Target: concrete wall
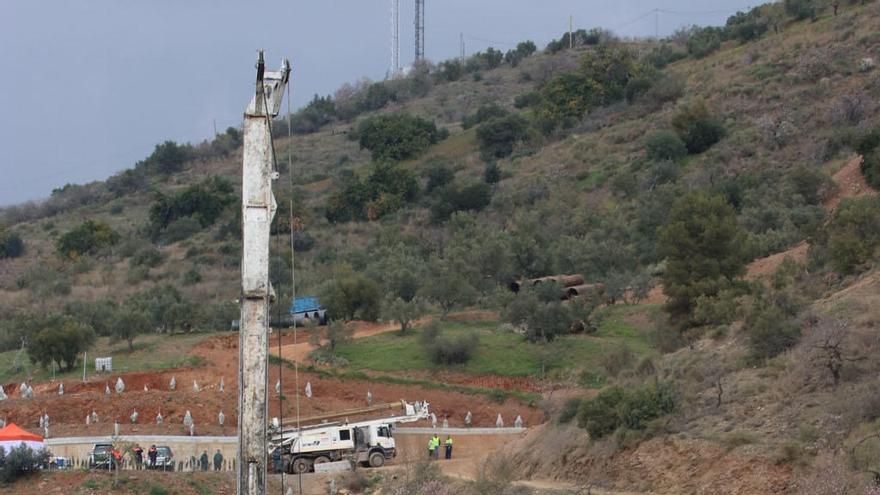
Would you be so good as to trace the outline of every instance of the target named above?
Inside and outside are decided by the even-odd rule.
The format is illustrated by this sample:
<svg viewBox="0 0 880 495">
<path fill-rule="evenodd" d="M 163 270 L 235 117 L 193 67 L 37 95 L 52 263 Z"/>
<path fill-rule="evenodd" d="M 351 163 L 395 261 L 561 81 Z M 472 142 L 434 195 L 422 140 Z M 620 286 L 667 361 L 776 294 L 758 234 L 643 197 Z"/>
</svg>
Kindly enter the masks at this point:
<svg viewBox="0 0 880 495">
<path fill-rule="evenodd" d="M 237 437 L 215 436 L 192 436 L 122 435 L 118 437 L 81 437 L 51 438 L 46 440 L 47 446 L 53 455 L 71 459 L 77 466 L 87 462 L 88 456 L 96 443 L 113 443 L 124 448 L 137 442 L 146 452 L 150 445 L 164 445 L 171 448 L 179 468 L 189 470 L 193 468 L 190 463 L 192 457 L 198 458 L 204 450 L 208 451 L 211 468 L 213 470 L 213 455 L 219 448 L 224 458 L 223 470 L 234 470 L 234 463 L 237 453 Z M 448 435 L 452 436 L 454 442 L 453 459 L 463 459 L 480 460 L 495 451 L 503 450 L 513 441 L 525 434 L 526 430 L 522 428 L 436 428 L 395 428 L 394 433 L 398 454 L 395 464 L 427 457 L 427 440 L 436 432 L 443 443 Z M 130 458 L 127 457 L 123 468 L 132 468 Z"/>
</svg>

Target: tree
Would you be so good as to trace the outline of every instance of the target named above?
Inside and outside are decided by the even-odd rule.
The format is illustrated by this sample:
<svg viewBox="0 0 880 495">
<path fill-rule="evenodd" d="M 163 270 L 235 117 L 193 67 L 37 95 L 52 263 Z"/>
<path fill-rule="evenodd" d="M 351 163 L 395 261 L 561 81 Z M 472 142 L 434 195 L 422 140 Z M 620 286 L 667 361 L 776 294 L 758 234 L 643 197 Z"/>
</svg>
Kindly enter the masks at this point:
<svg viewBox="0 0 880 495">
<path fill-rule="evenodd" d="M 326 283 L 319 289 L 321 302 L 332 318 L 339 318 L 345 321 L 349 321 L 358 318 L 375 322 L 380 313 L 380 293 L 379 286 L 373 281 L 364 276 L 348 270 L 344 270 Z"/>
<path fill-rule="evenodd" d="M 484 158 L 488 160 L 495 158 L 503 158 L 512 154 L 516 146 L 528 138 L 528 121 L 523 117 L 517 114 L 512 114 L 505 117 L 494 117 L 477 128 L 477 138 L 481 152 Z"/>
<path fill-rule="evenodd" d="M 133 308 L 124 306 L 116 314 L 112 322 L 112 336 L 114 340 L 124 340 L 128 343 L 129 352 L 134 352 L 133 342 L 137 335 L 148 332 L 151 328 L 150 316 L 146 312 Z"/>
<path fill-rule="evenodd" d="M 868 184 L 875 188 L 880 187 L 880 129 L 874 129 L 861 138 L 856 146 L 856 152 L 862 156 L 862 162 L 860 166 L 862 174 Z"/>
<path fill-rule="evenodd" d="M 407 114 L 399 114 L 385 115 L 369 118 L 360 123 L 358 130 L 360 148 L 371 151 L 372 159 L 378 161 L 396 161 L 414 158 L 420 155 L 430 146 L 437 143 L 448 135 L 448 131 L 439 131 L 434 122 Z"/>
<path fill-rule="evenodd" d="M 866 196 L 855 198 L 848 198 L 843 200 L 831 220 L 820 233 L 816 248 L 820 251 L 825 250 L 833 268 L 845 274 L 853 273 L 880 253 L 880 199 L 876 196 Z"/>
<path fill-rule="evenodd" d="M 646 145 L 646 154 L 649 159 L 659 161 L 666 160 L 670 160 L 674 161 L 682 158 L 687 155 L 688 150 L 685 144 L 677 134 L 668 130 L 660 130 L 651 135 L 648 139 Z"/>
<path fill-rule="evenodd" d="M 428 279 L 423 286 L 421 292 L 424 297 L 440 306 L 444 317 L 455 307 L 472 303 L 477 293 L 460 271 L 453 269 L 447 261 L 435 258 L 431 263 Z"/>
<path fill-rule="evenodd" d="M 339 346 L 349 342 L 352 340 L 354 333 L 354 329 L 346 323 L 342 321 L 334 321 L 329 324 L 325 331 L 325 338 L 327 342 L 328 349 L 330 354 L 333 355 Z"/>
<path fill-rule="evenodd" d="M 32 362 L 37 363 L 46 368 L 53 362 L 57 363 L 62 370 L 67 371 L 74 369 L 78 355 L 89 348 L 95 341 L 95 333 L 92 328 L 68 319 L 59 324 L 52 324 L 42 329 L 33 337 L 28 349 L 28 353 Z"/>
<path fill-rule="evenodd" d="M 1 228 L 0 229 L 0 259 L 9 258 L 15 258 L 21 256 L 24 252 L 24 244 L 21 238 L 17 233 Z"/>
<path fill-rule="evenodd" d="M 383 304 L 383 313 L 386 319 L 390 319 L 396 321 L 400 324 L 401 329 L 400 331 L 401 335 L 405 335 L 410 327 L 411 323 L 423 315 L 425 310 L 424 305 L 420 299 L 416 298 L 409 301 L 406 301 L 398 297 Z"/>
<path fill-rule="evenodd" d="M 145 161 L 148 167 L 161 174 L 168 175 L 179 171 L 182 169 L 184 162 L 188 160 L 190 156 L 191 148 L 187 145 L 179 145 L 170 139 L 156 146 L 153 152 Z"/>
<path fill-rule="evenodd" d="M 118 243 L 121 237 L 119 233 L 115 231 L 103 220 L 90 219 L 83 222 L 76 227 L 61 236 L 57 241 L 56 246 L 59 253 L 66 258 L 75 260 L 85 255 L 94 254 L 103 248 L 112 246 Z"/>
<path fill-rule="evenodd" d="M 679 199 L 673 206 L 666 224 L 660 231 L 658 245 L 660 252 L 667 260 L 666 268 L 662 276 L 664 292 L 669 298 L 666 309 L 675 320 L 684 321 L 690 315 L 697 298 L 701 296 L 715 297 L 722 288 L 727 286 L 745 272 L 744 232 L 737 222 L 734 209 L 719 196 L 711 196 L 704 192 L 693 192 Z"/>
<path fill-rule="evenodd" d="M 497 163 L 493 161 L 488 163 L 487 163 L 484 169 L 484 181 L 488 184 L 493 185 L 501 181 L 502 175 L 501 170 Z"/>
<path fill-rule="evenodd" d="M 676 132 L 684 143 L 689 153 L 694 154 L 702 153 L 720 140 L 725 134 L 725 129 L 720 119 L 710 113 L 708 106 L 701 99 L 689 105 L 683 105 L 672 119 L 672 125 Z"/>
<path fill-rule="evenodd" d="M 230 181 L 218 176 L 212 176 L 197 184 L 188 187 L 182 191 L 171 195 L 157 193 L 149 211 L 150 231 L 155 238 L 173 223 L 188 217 L 197 221 L 202 228 L 212 225 L 235 200 L 233 187 Z"/>
</svg>

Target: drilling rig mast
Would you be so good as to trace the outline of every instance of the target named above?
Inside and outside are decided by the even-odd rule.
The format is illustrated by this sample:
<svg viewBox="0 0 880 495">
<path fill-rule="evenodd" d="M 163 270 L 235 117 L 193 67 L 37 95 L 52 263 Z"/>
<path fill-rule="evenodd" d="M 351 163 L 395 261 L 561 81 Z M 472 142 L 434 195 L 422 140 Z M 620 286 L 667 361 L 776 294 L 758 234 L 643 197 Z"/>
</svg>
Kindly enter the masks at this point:
<svg viewBox="0 0 880 495">
<path fill-rule="evenodd" d="M 268 278 L 270 228 L 276 209 L 276 203 L 272 190 L 272 180 L 277 179 L 270 121 L 278 114 L 290 72 L 289 62 L 285 59 L 278 71 L 265 71 L 263 51 L 258 55 L 255 93 L 244 115 L 242 195 L 242 233 L 243 243 L 241 271 L 241 310 L 239 350 L 238 449 L 237 491 L 238 495 L 262 495 L 266 493 L 268 342 L 269 306 L 275 297 Z"/>
</svg>

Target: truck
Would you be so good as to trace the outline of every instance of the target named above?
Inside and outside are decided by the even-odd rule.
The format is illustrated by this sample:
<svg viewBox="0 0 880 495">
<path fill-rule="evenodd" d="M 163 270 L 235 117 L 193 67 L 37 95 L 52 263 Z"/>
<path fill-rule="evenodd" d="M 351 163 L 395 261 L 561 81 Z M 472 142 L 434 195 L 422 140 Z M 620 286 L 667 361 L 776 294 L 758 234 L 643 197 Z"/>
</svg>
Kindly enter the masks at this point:
<svg viewBox="0 0 880 495">
<path fill-rule="evenodd" d="M 349 460 L 361 465 L 375 468 L 383 466 L 387 460 L 393 459 L 397 454 L 393 432 L 394 424 L 407 423 L 427 419 L 429 415 L 427 402 L 408 403 L 402 399 L 399 403 L 385 404 L 312 418 L 306 418 L 305 422 L 323 419 L 320 423 L 297 427 L 280 425 L 275 419 L 269 430 L 268 446 L 270 455 L 276 449 L 280 449 L 284 471 L 291 474 L 299 474 L 313 471 L 316 464 L 345 460 Z M 347 421 L 326 422 L 326 418 L 355 415 L 395 408 L 403 409 L 403 415 L 351 422 Z"/>
</svg>

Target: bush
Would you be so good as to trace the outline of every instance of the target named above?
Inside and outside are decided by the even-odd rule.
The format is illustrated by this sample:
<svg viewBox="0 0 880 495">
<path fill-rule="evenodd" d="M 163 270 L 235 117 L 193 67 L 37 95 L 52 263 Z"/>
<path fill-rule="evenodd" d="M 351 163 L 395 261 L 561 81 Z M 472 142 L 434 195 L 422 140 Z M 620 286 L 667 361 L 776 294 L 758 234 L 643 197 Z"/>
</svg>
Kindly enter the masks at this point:
<svg viewBox="0 0 880 495">
<path fill-rule="evenodd" d="M 721 120 L 711 114 L 705 103 L 700 100 L 690 105 L 683 105 L 672 119 L 672 125 L 676 132 L 685 144 L 689 153 L 698 154 L 708 149 L 725 135 L 725 130 Z"/>
<path fill-rule="evenodd" d="M 396 161 L 414 158 L 420 155 L 430 146 L 445 138 L 449 133 L 437 129 L 434 123 L 421 118 L 405 114 L 397 114 L 374 117 L 364 120 L 358 128 L 358 134 L 360 147 L 371 151 L 373 160 L 387 160 Z"/>
<path fill-rule="evenodd" d="M 342 188 L 330 196 L 326 209 L 326 218 L 332 222 L 341 222 L 355 220 L 375 220 L 400 208 L 407 202 L 415 200 L 419 191 L 419 185 L 413 171 L 392 163 L 374 163 L 369 176 L 363 181 L 353 176 L 346 177 Z"/>
<path fill-rule="evenodd" d="M 516 96 L 514 100 L 514 108 L 521 109 L 534 106 L 541 102 L 541 96 L 539 92 L 535 91 L 530 91 Z"/>
<path fill-rule="evenodd" d="M 784 0 L 784 6 L 786 13 L 798 20 L 803 20 L 815 17 L 817 12 L 815 0 Z"/>
<path fill-rule="evenodd" d="M 683 158 L 688 152 L 686 145 L 676 133 L 668 130 L 662 130 L 656 132 L 649 137 L 646 144 L 646 154 L 649 159 L 661 161 L 664 160 L 677 160 Z"/>
<path fill-rule="evenodd" d="M 801 333 L 800 329 L 780 308 L 773 304 L 765 304 L 757 303 L 744 323 L 749 340 L 750 354 L 753 359 L 760 360 L 773 357 L 792 347 L 799 341 Z"/>
<path fill-rule="evenodd" d="M 864 158 L 861 165 L 861 171 L 867 183 L 875 188 L 880 188 L 880 129 L 875 129 L 870 132 L 860 139 L 856 147 L 857 152 Z"/>
<path fill-rule="evenodd" d="M 172 195 L 157 194 L 149 212 L 150 230 L 155 238 L 173 222 L 186 217 L 190 217 L 196 220 L 202 228 L 212 225 L 228 207 L 235 201 L 232 184 L 227 179 L 215 176 L 207 179 L 180 192 Z"/>
<path fill-rule="evenodd" d="M 665 44 L 654 48 L 645 57 L 644 61 L 657 69 L 663 69 L 669 64 L 687 57 L 687 54 L 675 48 L 669 44 Z"/>
<path fill-rule="evenodd" d="M 475 183 L 460 189 L 452 184 L 445 186 L 438 191 L 438 197 L 431 208 L 432 220 L 435 222 L 443 222 L 449 219 L 453 213 L 460 211 L 480 211 L 490 204 L 491 200 L 491 189 L 487 183 Z"/>
<path fill-rule="evenodd" d="M 454 180 L 455 173 L 452 169 L 441 163 L 434 163 L 423 173 L 427 180 L 425 187 L 425 192 L 429 193 L 450 183 Z"/>
<path fill-rule="evenodd" d="M 184 240 L 191 237 L 203 229 L 202 225 L 200 221 L 193 217 L 188 216 L 176 220 L 170 223 L 159 237 L 163 242 L 170 244 Z"/>
<path fill-rule="evenodd" d="M 505 117 L 496 117 L 481 125 L 477 130 L 477 138 L 482 155 L 486 159 L 503 158 L 512 154 L 516 146 L 527 139 L 529 126 L 527 120 L 516 113 Z"/>
<path fill-rule="evenodd" d="M 455 335 L 447 335 L 435 328 L 435 330 L 427 332 L 423 335 L 421 341 L 433 363 L 440 365 L 451 365 L 465 363 L 470 360 L 479 343 L 479 340 L 476 334 L 472 332 L 463 333 Z"/>
<path fill-rule="evenodd" d="M 562 406 L 559 414 L 558 421 L 561 425 L 569 422 L 576 417 L 583 398 L 575 397 L 571 397 L 566 399 Z"/>
<path fill-rule="evenodd" d="M 190 159 L 192 151 L 192 147 L 188 145 L 180 145 L 170 139 L 164 142 L 155 146 L 153 153 L 142 162 L 147 168 L 163 175 L 169 175 L 178 172 L 182 169 L 185 162 Z"/>
<path fill-rule="evenodd" d="M 353 273 L 343 273 L 324 283 L 319 291 L 322 304 L 331 318 L 339 318 L 347 321 L 357 318 L 365 320 L 375 321 L 379 317 L 381 296 L 379 286 L 372 280 L 362 275 Z"/>
<path fill-rule="evenodd" d="M 113 246 L 119 242 L 121 236 L 110 227 L 105 221 L 91 219 L 85 221 L 70 231 L 64 234 L 57 240 L 56 247 L 60 254 L 69 259 L 76 259 L 82 256 L 96 253 L 104 248 Z"/>
<path fill-rule="evenodd" d="M 6 484 L 10 484 L 23 477 L 36 472 L 48 465 L 49 453 L 44 449 L 35 452 L 30 448 L 23 444 L 17 447 L 11 448 L 8 453 L 4 450 L 0 448 L 0 483 Z"/>
<path fill-rule="evenodd" d="M 7 258 L 15 258 L 21 256 L 24 252 L 24 244 L 20 236 L 16 233 L 0 228 L 0 259 Z"/>
<path fill-rule="evenodd" d="M 702 28 L 695 28 L 691 34 L 687 41 L 687 49 L 689 54 L 695 57 L 700 58 L 707 56 L 720 48 L 722 40 L 723 32 L 721 28 L 713 27 L 706 27 Z"/>
<path fill-rule="evenodd" d="M 162 252 L 152 246 L 145 246 L 140 249 L 130 258 L 129 262 L 131 267 L 141 266 L 145 266 L 150 268 L 154 268 L 164 263 L 165 257 Z"/>
<path fill-rule="evenodd" d="M 500 182 L 502 175 L 501 170 L 497 163 L 493 161 L 486 164 L 484 168 L 484 182 L 491 185 Z"/>
<path fill-rule="evenodd" d="M 846 274 L 855 272 L 858 268 L 870 261 L 877 258 L 880 247 L 880 197 L 874 196 L 867 196 L 856 198 L 848 198 L 843 200 L 831 220 L 820 234 L 817 244 L 817 249 L 825 251 L 830 262 L 834 269 Z"/>
<path fill-rule="evenodd" d="M 465 130 L 496 117 L 504 117 L 509 113 L 506 109 L 494 103 L 483 105 L 472 115 L 468 116 L 463 119 L 462 126 Z"/>
<path fill-rule="evenodd" d="M 578 425 L 586 429 L 593 439 L 598 439 L 621 428 L 636 430 L 643 430 L 649 421 L 677 411 L 678 400 L 671 385 L 663 381 L 639 387 L 626 389 L 618 386 L 614 386 L 604 389 L 595 398 L 583 400 L 578 411 Z"/>
</svg>

